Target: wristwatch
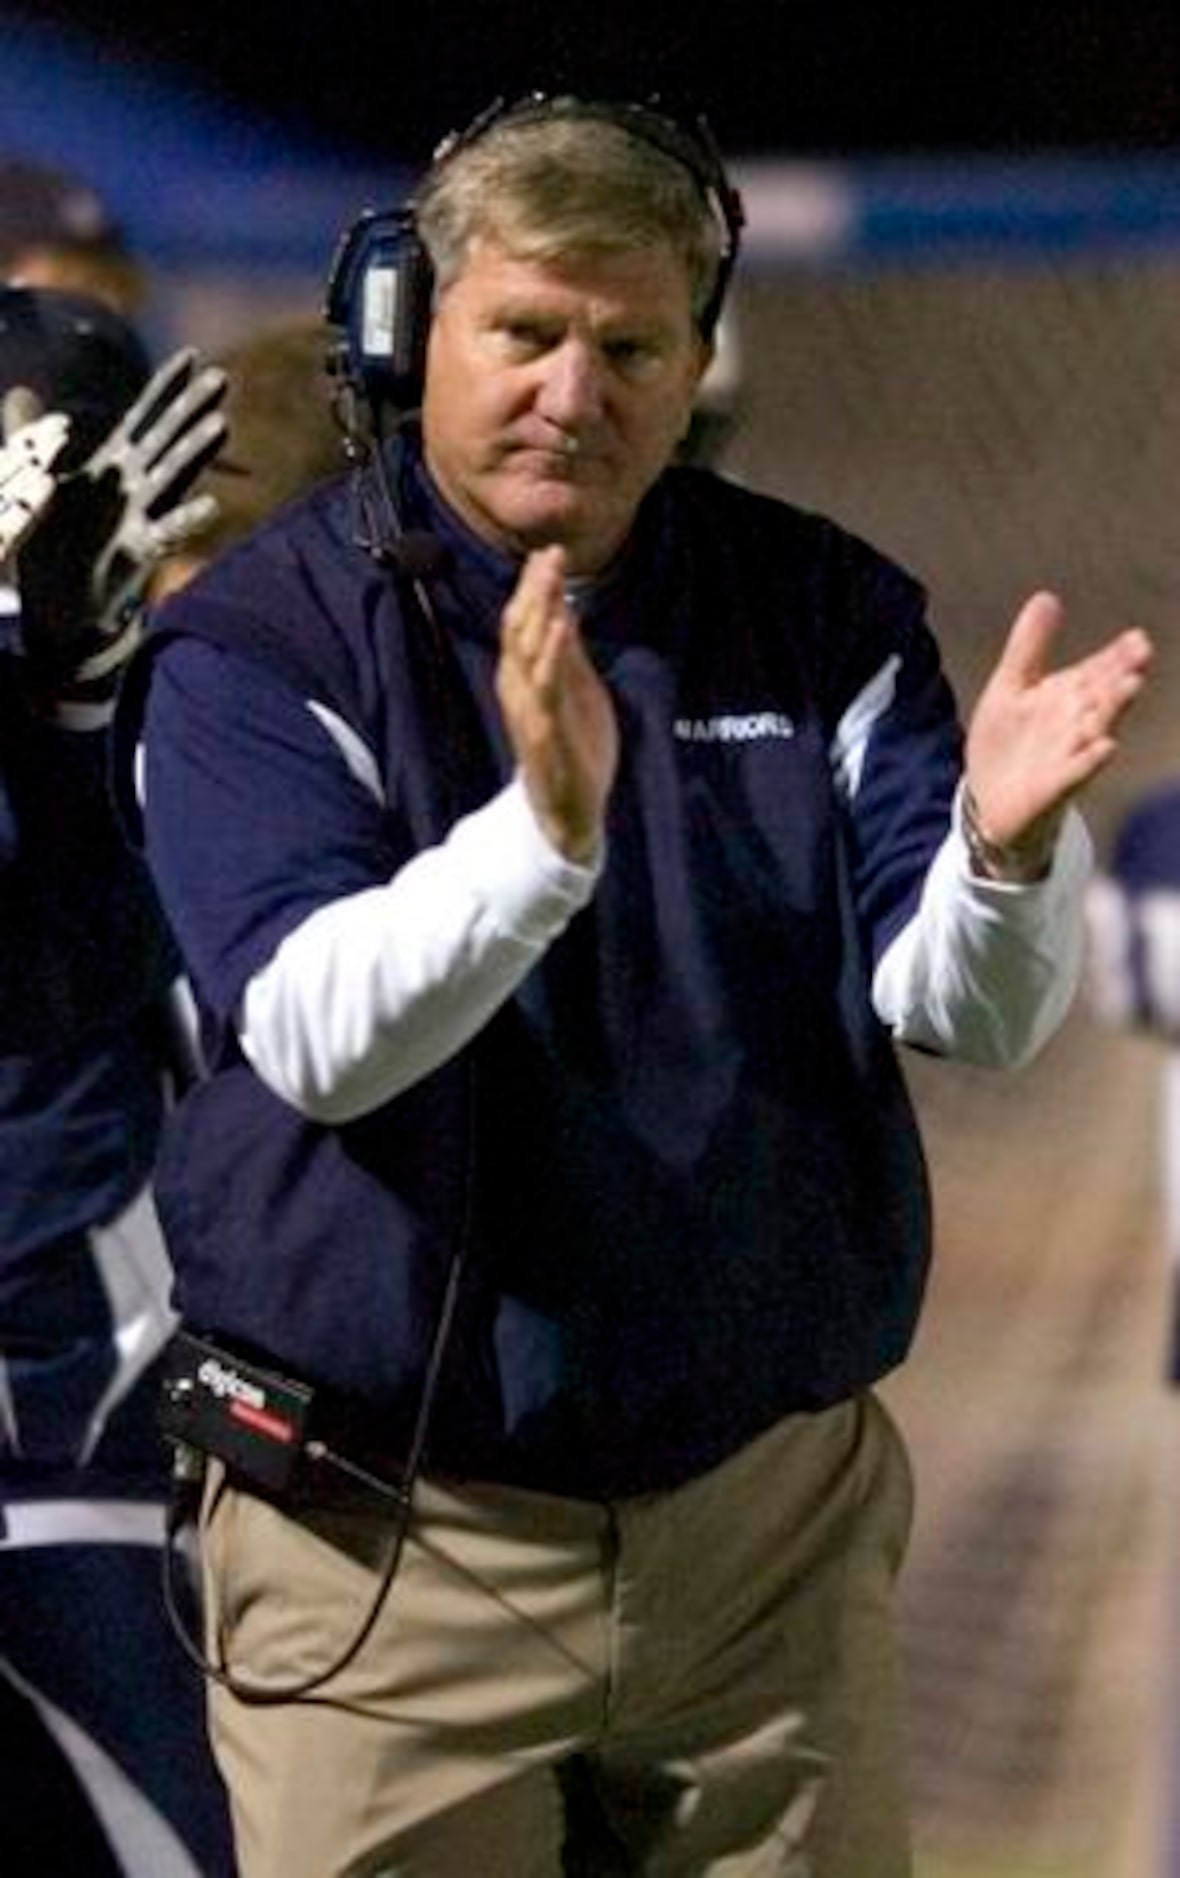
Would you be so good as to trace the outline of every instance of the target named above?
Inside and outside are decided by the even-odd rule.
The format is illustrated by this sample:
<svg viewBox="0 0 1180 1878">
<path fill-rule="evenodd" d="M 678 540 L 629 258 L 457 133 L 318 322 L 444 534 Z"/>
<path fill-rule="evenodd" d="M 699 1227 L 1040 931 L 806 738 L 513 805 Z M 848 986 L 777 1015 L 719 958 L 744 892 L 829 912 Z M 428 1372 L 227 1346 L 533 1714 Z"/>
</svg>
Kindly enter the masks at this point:
<svg viewBox="0 0 1180 1878">
<path fill-rule="evenodd" d="M 1052 863 L 1053 843 L 1042 830 L 1036 830 L 1022 839 L 1008 843 L 996 842 L 988 836 L 982 825 L 976 800 L 969 784 L 964 783 L 961 796 L 961 825 L 972 873 L 981 878 L 1007 884 L 1032 884 L 1048 876 Z"/>
</svg>

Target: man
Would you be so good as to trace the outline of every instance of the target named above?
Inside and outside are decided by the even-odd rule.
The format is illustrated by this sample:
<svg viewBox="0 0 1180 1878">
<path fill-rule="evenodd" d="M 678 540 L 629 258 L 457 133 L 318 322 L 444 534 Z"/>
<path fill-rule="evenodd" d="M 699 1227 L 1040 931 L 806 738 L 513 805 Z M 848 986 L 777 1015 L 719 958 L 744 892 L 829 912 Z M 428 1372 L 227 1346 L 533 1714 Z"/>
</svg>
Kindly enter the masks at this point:
<svg viewBox="0 0 1180 1878">
<path fill-rule="evenodd" d="M 1087 841 L 1069 800 L 1108 759 L 1151 652 L 1131 631 L 1073 667 L 1049 669 L 1061 608 L 1040 594 L 1021 613 L 964 746 L 914 580 L 833 525 L 670 461 L 687 429 L 736 245 L 737 207 L 701 133 L 641 108 L 534 99 L 493 113 L 437 156 L 413 209 L 435 280 L 421 415 L 368 467 L 288 511 L 166 608 L 128 701 L 128 743 L 143 731 L 146 847 L 196 984 L 211 1074 L 185 1105 L 161 1170 L 161 1195 L 194 1352 L 176 1402 L 203 1401 L 192 1435 L 217 1457 L 201 1518 L 215 1668 L 213 1723 L 246 1878 L 375 1872 L 545 1878 L 561 1870 L 895 1878 L 909 1869 L 890 1600 L 910 1517 L 908 1464 L 871 1386 L 907 1349 L 927 1266 L 927 1188 L 892 1040 L 997 1064 L 1022 1059 L 1051 1032 L 1072 995 Z"/>
<path fill-rule="evenodd" d="M 125 234 L 98 192 L 89 184 L 54 166 L 13 154 L 0 156 L 0 278 L 12 284 L 90 294 L 127 319 L 135 316 L 142 306 L 146 290 L 142 266 L 129 248 Z"/>
<path fill-rule="evenodd" d="M 76 294 L 0 289 L 0 395 L 7 433 L 0 463 L 0 969 L 0 1710 L 5 1746 L 0 1792 L 11 1869 L 109 1878 L 228 1878 L 233 1864 L 226 1799 L 208 1747 L 201 1685 L 169 1632 L 159 1595 L 169 1461 L 156 1424 L 159 1357 L 173 1329 L 167 1260 L 149 1190 L 171 1073 L 167 999 L 179 965 L 142 861 L 124 842 L 106 783 L 115 688 L 138 633 L 141 592 L 158 557 L 208 517 L 208 500 L 185 493 L 223 437 L 220 375 L 198 372 L 191 354 L 178 354 L 153 377 L 137 334 L 102 304 Z"/>
</svg>

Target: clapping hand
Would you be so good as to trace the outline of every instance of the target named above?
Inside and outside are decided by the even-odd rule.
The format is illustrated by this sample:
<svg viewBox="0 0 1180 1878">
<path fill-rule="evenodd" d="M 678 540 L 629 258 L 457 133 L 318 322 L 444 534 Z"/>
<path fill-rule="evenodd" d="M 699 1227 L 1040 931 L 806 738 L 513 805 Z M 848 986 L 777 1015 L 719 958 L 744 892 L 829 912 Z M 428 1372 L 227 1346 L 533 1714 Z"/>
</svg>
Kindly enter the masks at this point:
<svg viewBox="0 0 1180 1878">
<path fill-rule="evenodd" d="M 1053 656 L 1065 620 L 1063 604 L 1051 593 L 1036 593 L 1026 602 L 1013 625 L 999 661 L 981 695 L 970 724 L 967 745 L 967 779 L 975 814 L 988 846 L 1013 858 L 1018 876 L 1033 877 L 1047 865 L 1065 807 L 1117 753 L 1120 720 L 1143 688 L 1153 653 L 1150 639 L 1138 628 L 1120 632 L 1094 652 L 1070 664 L 1056 665 Z"/>
<path fill-rule="evenodd" d="M 591 859 L 601 842 L 604 813 L 618 763 L 619 736 L 615 712 L 608 690 L 592 664 L 564 590 L 565 554 L 560 547 L 550 547 L 530 554 L 503 615 L 497 693 L 507 731 L 534 814 L 549 840 L 568 860 L 583 863 Z"/>
</svg>

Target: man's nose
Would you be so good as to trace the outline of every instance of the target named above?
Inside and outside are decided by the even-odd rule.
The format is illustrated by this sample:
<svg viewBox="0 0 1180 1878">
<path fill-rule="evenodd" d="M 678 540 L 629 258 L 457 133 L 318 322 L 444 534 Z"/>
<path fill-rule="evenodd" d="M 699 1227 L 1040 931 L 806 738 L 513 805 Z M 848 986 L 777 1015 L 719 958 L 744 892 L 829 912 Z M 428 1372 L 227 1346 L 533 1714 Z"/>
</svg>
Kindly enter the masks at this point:
<svg viewBox="0 0 1180 1878">
<path fill-rule="evenodd" d="M 593 421 L 601 414 L 604 391 L 604 375 L 602 363 L 594 347 L 580 339 L 571 337 L 552 352 L 546 363 L 546 370 L 538 402 L 542 413 L 553 422 L 566 426 Z"/>
</svg>

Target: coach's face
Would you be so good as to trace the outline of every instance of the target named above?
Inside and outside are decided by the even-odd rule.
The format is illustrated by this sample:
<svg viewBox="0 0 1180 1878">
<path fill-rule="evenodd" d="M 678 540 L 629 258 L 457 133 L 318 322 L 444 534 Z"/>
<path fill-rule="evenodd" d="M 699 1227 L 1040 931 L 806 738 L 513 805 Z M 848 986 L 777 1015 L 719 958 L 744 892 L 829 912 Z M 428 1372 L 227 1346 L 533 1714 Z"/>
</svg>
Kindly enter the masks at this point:
<svg viewBox="0 0 1180 1878">
<path fill-rule="evenodd" d="M 602 252 L 550 263 L 516 257 L 495 240 L 477 239 L 462 270 L 440 294 L 429 340 L 423 419 L 427 463 L 443 495 L 478 535 L 513 554 L 554 543 L 566 547 L 570 573 L 595 574 L 611 560 L 626 538 L 643 495 L 668 463 L 690 420 L 693 398 L 710 353 L 694 324 L 687 266 L 671 248 Z"/>
</svg>

